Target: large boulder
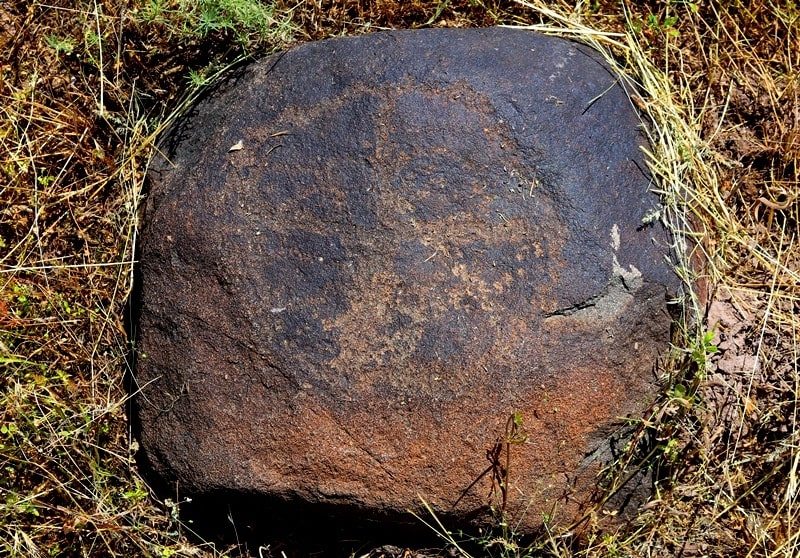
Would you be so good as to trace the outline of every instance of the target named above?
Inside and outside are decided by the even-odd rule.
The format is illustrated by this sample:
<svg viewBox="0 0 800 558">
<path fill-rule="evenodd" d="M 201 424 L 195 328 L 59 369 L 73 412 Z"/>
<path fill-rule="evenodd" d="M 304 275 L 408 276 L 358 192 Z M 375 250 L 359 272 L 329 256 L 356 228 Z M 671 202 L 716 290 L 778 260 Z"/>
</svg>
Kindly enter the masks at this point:
<svg viewBox="0 0 800 558">
<path fill-rule="evenodd" d="M 134 416 L 144 464 L 156 482 L 183 496 L 262 499 L 266 509 L 295 505 L 393 520 L 423 510 L 423 498 L 448 525 L 491 522 L 500 510 L 522 531 L 535 530 L 545 516 L 563 524 L 576 518 L 594 496 L 598 471 L 610 460 L 609 442 L 625 417 L 638 417 L 653 398 L 657 357 L 668 348 L 672 320 L 667 306 L 678 285 L 667 261 L 667 239 L 661 226 L 642 220 L 657 207 L 642 154 L 642 125 L 618 78 L 587 46 L 512 29 L 453 30 L 392 31 L 306 44 L 247 66 L 210 93 L 173 128 L 152 168 L 141 241 L 141 270 Z"/>
</svg>

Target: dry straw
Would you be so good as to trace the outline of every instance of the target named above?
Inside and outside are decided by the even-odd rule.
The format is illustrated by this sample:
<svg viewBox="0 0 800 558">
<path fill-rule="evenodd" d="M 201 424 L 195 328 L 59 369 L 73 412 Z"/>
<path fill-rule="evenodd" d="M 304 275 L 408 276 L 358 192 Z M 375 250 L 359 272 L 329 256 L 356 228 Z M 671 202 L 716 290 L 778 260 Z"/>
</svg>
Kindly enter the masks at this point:
<svg viewBox="0 0 800 558">
<path fill-rule="evenodd" d="M 678 33 L 665 32 L 658 57 L 636 30 L 635 16 L 626 10 L 624 33 L 597 32 L 583 22 L 581 6 L 519 1 L 543 20 L 526 28 L 573 38 L 595 47 L 617 71 L 637 84 L 630 99 L 644 113 L 651 146 L 647 153 L 656 191 L 661 195 L 665 210 L 663 220 L 676 233 L 676 270 L 686 282 L 686 305 L 695 319 L 686 325 L 678 346 L 693 362 L 672 361 L 666 395 L 651 417 L 644 417 L 660 442 L 674 441 L 680 452 L 664 457 L 675 461 L 662 478 L 655 498 L 640 513 L 631 529 L 599 537 L 579 554 L 604 555 L 611 551 L 637 555 L 794 556 L 798 554 L 798 469 L 800 462 L 797 425 L 798 257 L 797 241 L 798 205 L 798 86 L 796 70 L 800 14 L 790 5 L 764 5 L 726 9 L 713 3 L 701 19 L 697 5 L 681 5 L 682 31 L 694 36 L 678 45 Z M 739 86 L 759 95 L 767 114 L 773 112 L 773 135 L 764 134 L 759 147 L 779 160 L 766 169 L 753 170 L 755 163 L 730 158 L 743 153 L 721 151 L 722 138 L 741 137 L 744 126 L 733 102 Z M 742 24 L 766 17 L 774 18 L 769 31 L 779 37 L 780 50 L 768 56 L 752 50 Z M 723 77 L 699 76 L 697 59 L 702 57 L 707 70 Z M 669 3 L 663 18 L 650 20 L 656 25 L 669 20 Z M 720 100 L 719 83 L 726 85 L 727 95 Z M 555 545 L 562 554 L 573 553 L 562 545 Z M 725 352 L 716 357 L 717 341 Z"/>
</svg>

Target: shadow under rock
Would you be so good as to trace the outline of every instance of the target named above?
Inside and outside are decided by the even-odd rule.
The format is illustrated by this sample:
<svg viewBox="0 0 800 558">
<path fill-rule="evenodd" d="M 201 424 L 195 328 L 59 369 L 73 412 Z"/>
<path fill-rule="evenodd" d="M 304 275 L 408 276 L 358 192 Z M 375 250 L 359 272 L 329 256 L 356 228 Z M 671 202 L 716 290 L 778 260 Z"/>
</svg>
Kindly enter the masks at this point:
<svg viewBox="0 0 800 558">
<path fill-rule="evenodd" d="M 253 556 L 289 558 L 312 556 L 341 557 L 372 555 L 377 548 L 430 549 L 442 548 L 443 543 L 434 532 L 409 513 L 401 516 L 395 513 L 382 515 L 366 511 L 353 506 L 309 504 L 234 493 L 220 493 L 196 498 L 181 505 L 181 520 L 199 537 L 222 546 L 236 544 Z M 448 556 L 445 551 L 430 550 L 418 555 L 433 556 Z"/>
</svg>

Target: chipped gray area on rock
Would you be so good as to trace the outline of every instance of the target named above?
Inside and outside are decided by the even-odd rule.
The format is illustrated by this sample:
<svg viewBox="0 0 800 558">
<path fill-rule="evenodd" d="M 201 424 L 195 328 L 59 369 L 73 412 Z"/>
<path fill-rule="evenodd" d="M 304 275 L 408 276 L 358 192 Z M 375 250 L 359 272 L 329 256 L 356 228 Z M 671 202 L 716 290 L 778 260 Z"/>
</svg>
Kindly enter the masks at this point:
<svg viewBox="0 0 800 558">
<path fill-rule="evenodd" d="M 611 231 L 611 245 L 614 252 L 612 256 L 612 274 L 610 280 L 599 294 L 579 303 L 547 314 L 547 319 L 569 318 L 592 321 L 598 323 L 616 318 L 634 299 L 634 295 L 644 284 L 642 273 L 632 264 L 627 270 L 619 264 L 617 252 L 620 246 L 619 228 L 615 223 Z"/>
</svg>

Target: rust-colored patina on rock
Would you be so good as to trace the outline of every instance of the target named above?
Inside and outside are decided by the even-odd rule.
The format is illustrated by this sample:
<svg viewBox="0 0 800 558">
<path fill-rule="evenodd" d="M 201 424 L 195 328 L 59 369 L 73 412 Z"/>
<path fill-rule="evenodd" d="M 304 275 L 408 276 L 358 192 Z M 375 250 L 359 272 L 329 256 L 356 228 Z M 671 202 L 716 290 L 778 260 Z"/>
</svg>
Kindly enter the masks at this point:
<svg viewBox="0 0 800 558">
<path fill-rule="evenodd" d="M 249 66 L 217 88 L 172 129 L 153 168 L 142 236 L 135 418 L 144 461 L 160 481 L 185 495 L 236 494 L 400 517 L 408 510 L 422 511 L 421 497 L 447 522 L 487 522 L 502 503 L 505 456 L 492 465 L 492 456 L 509 434 L 509 416 L 519 413 L 528 441 L 511 445 L 506 510 L 513 524 L 528 532 L 541 524 L 543 511 L 563 523 L 576 518 L 595 490 L 595 475 L 609 457 L 604 449 L 622 417 L 640 414 L 652 397 L 656 357 L 669 346 L 671 321 L 667 305 L 678 284 L 665 260 L 665 233 L 642 219 L 656 207 L 641 153 L 641 125 L 617 79 L 586 46 L 517 29 L 391 31 L 302 45 Z"/>
</svg>

